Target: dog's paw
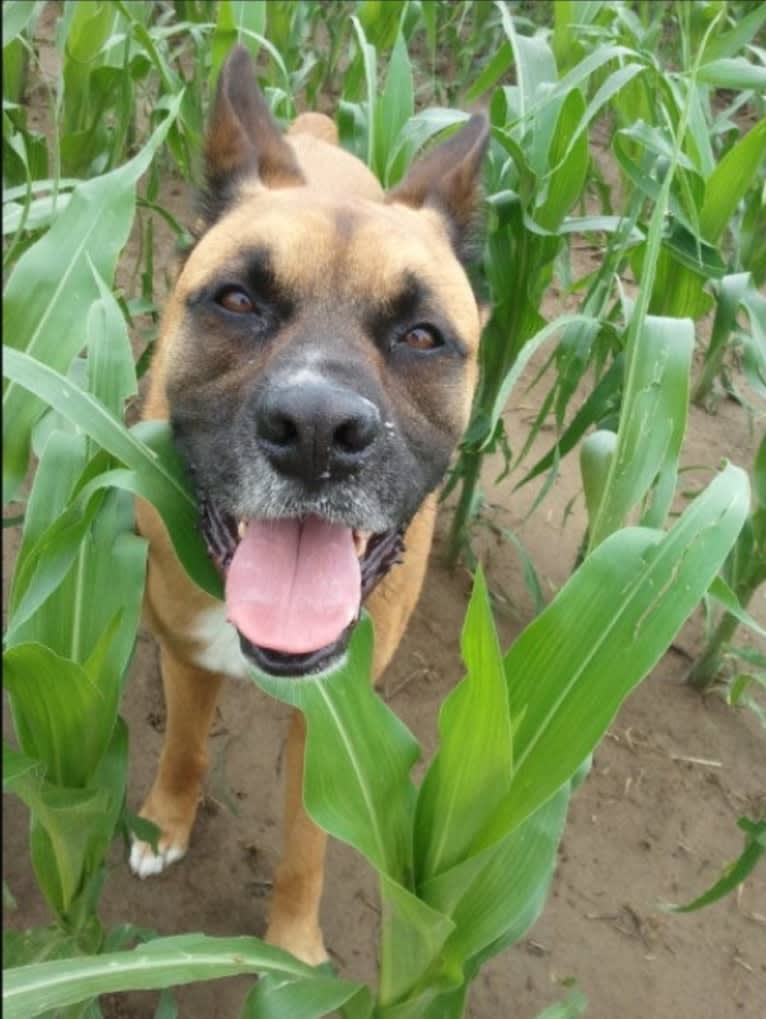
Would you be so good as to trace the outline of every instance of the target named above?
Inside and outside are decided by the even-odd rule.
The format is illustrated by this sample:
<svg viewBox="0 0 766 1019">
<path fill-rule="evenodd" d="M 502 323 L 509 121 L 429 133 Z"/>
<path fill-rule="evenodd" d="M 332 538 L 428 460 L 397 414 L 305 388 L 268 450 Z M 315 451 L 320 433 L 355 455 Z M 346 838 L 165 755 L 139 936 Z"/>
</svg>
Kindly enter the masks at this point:
<svg viewBox="0 0 766 1019">
<path fill-rule="evenodd" d="M 141 840 L 134 839 L 131 848 L 129 863 L 132 872 L 141 879 L 159 874 L 173 863 L 183 858 L 187 850 L 186 845 L 178 845 L 161 840 L 158 844 L 158 852 L 155 852 L 150 844 Z"/>
</svg>

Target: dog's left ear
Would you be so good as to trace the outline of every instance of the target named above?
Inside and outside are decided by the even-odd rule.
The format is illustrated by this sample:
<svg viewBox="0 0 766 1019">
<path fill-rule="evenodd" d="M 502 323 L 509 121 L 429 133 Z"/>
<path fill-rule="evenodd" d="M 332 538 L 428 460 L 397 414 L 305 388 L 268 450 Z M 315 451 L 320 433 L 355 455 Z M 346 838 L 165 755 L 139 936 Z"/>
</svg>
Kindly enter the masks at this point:
<svg viewBox="0 0 766 1019">
<path fill-rule="evenodd" d="M 305 182 L 292 150 L 280 131 L 257 84 L 253 63 L 249 53 L 242 45 L 236 45 L 229 54 L 220 72 L 212 111 L 205 140 L 205 162 L 208 204 L 223 205 L 232 182 L 250 175 L 255 176 L 269 187 L 297 186 Z"/>
<path fill-rule="evenodd" d="M 481 164 L 489 142 L 489 124 L 485 115 L 478 113 L 473 115 L 458 132 L 416 161 L 405 178 L 386 198 L 386 202 L 400 202 L 416 208 L 435 207 L 447 220 L 453 244 L 460 258 L 465 258 L 480 199 Z"/>
</svg>

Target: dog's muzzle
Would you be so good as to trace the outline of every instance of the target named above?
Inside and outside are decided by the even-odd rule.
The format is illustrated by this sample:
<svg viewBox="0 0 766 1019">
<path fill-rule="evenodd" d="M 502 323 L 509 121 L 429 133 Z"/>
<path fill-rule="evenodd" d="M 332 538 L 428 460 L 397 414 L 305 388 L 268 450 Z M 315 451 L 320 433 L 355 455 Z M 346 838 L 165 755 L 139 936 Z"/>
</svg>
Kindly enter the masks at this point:
<svg viewBox="0 0 766 1019">
<path fill-rule="evenodd" d="M 373 401 L 351 388 L 312 371 L 297 371 L 290 380 L 274 380 L 255 391 L 239 422 L 251 421 L 257 456 L 267 462 L 272 494 L 284 487 L 284 502 L 265 502 L 266 512 L 237 519 L 218 505 L 212 492 L 202 499 L 202 527 L 210 554 L 224 575 L 228 619 L 237 627 L 243 651 L 261 670 L 276 675 L 301 675 L 318 672 L 336 663 L 343 654 L 364 599 L 403 553 L 402 528 L 396 526 L 374 532 L 376 525 L 364 506 L 365 472 L 369 474 L 374 457 L 385 452 L 382 413 Z"/>
</svg>

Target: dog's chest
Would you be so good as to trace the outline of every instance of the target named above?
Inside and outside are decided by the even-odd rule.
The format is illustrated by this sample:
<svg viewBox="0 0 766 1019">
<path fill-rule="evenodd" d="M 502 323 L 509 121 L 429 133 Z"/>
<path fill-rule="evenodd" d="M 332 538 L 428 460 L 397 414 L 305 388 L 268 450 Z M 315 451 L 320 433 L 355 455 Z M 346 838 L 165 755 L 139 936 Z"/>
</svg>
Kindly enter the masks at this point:
<svg viewBox="0 0 766 1019">
<path fill-rule="evenodd" d="M 226 618 L 226 605 L 222 604 L 202 612 L 195 619 L 189 635 L 200 647 L 194 656 L 194 663 L 201 668 L 237 679 L 244 679 L 248 677 L 248 665 L 241 651 L 238 635 L 234 627 Z"/>
</svg>

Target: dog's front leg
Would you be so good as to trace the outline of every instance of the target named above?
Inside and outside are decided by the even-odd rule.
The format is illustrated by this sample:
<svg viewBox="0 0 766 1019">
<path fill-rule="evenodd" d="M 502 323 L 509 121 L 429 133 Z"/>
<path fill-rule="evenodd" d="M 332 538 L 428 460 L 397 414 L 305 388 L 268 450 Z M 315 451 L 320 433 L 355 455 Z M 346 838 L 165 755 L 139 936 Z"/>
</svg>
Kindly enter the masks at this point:
<svg viewBox="0 0 766 1019">
<path fill-rule="evenodd" d="M 284 842 L 282 858 L 275 872 L 271 910 L 266 940 L 289 951 L 308 964 L 317 965 L 327 959 L 319 923 L 319 909 L 322 890 L 327 835 L 311 821 L 303 807 L 302 796 L 305 735 L 305 720 L 297 709 L 292 715 L 286 750 L 287 772 L 284 823 Z"/>
<path fill-rule="evenodd" d="M 208 735 L 223 677 L 182 661 L 163 643 L 161 649 L 161 669 L 167 716 L 165 737 L 157 774 L 151 790 L 139 814 L 156 824 L 161 831 L 156 854 L 149 843 L 136 840 L 132 846 L 130 864 L 133 871 L 141 877 L 156 874 L 185 854 L 201 795 L 202 785 L 208 762 Z"/>
</svg>

